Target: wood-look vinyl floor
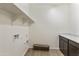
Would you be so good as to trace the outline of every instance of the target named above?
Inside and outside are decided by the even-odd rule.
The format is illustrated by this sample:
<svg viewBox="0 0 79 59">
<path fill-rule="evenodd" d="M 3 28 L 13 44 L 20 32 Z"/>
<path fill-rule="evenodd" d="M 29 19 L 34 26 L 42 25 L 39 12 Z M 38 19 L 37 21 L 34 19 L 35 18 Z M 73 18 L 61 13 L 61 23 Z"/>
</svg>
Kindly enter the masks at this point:
<svg viewBox="0 0 79 59">
<path fill-rule="evenodd" d="M 60 50 L 53 49 L 48 51 L 44 51 L 38 50 L 29 49 L 27 53 L 26 52 L 25 56 L 63 56 L 63 55 Z"/>
</svg>

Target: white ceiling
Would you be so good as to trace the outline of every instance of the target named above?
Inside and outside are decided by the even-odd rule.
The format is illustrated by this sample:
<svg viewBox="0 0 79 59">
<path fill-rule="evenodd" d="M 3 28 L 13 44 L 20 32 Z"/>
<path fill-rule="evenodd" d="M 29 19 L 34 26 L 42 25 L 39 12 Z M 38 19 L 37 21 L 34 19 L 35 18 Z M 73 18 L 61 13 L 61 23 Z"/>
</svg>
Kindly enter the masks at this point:
<svg viewBox="0 0 79 59">
<path fill-rule="evenodd" d="M 42 6 L 40 5 L 45 6 L 50 6 L 55 7 L 63 5 L 68 5 L 72 3 L 29 3 L 30 7 L 32 5 L 37 5 Z"/>
</svg>

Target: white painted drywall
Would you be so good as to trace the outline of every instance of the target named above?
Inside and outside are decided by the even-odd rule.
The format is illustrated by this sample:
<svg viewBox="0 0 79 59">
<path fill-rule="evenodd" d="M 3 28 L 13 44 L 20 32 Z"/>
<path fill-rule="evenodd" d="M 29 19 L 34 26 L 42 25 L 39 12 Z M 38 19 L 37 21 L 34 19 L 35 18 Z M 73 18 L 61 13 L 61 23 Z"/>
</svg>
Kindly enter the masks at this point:
<svg viewBox="0 0 79 59">
<path fill-rule="evenodd" d="M 75 5 L 75 3 L 71 5 L 71 10 L 72 8 L 71 12 L 72 10 L 71 14 L 72 12 L 72 19 L 73 23 L 74 33 L 75 34 L 79 36 L 79 4 L 76 3 Z"/>
<path fill-rule="evenodd" d="M 8 13 L 0 9 L 0 55 L 7 56 L 7 55 L 10 56 L 11 55 L 12 56 L 16 56 L 16 55 L 20 56 L 24 55 L 24 53 L 28 50 L 29 46 L 29 44 L 25 42 L 29 39 L 29 27 L 27 26 L 22 25 L 22 22 L 20 18 L 17 19 L 13 24 L 12 26 L 11 22 L 12 24 L 11 19 L 11 14 Z M 14 35 L 17 35 L 15 34 L 19 34 L 19 38 L 15 39 L 14 40 Z"/>
<path fill-rule="evenodd" d="M 33 3 L 35 4 L 14 4 L 17 6 L 23 10 L 21 11 L 23 11 L 28 14 L 31 18 L 35 20 L 35 22 L 30 28 L 30 46 L 31 48 L 33 44 L 48 44 L 49 45 L 51 49 L 58 49 L 59 47 L 59 43 L 58 34 L 61 33 L 75 33 L 75 28 L 74 30 L 75 26 L 74 20 L 71 19 L 73 19 L 72 10 L 71 4 L 63 4 L 65 3 L 61 4 L 37 4 Z"/>
<path fill-rule="evenodd" d="M 30 46 L 31 48 L 33 44 L 48 44 L 50 47 L 50 49 L 59 49 L 59 41 L 58 37 L 59 33 L 72 33 L 73 31 L 71 24 L 72 24 L 70 16 L 70 10 L 71 12 L 70 8 L 70 4 L 29 4 L 29 12 L 30 10 L 29 15 L 34 18 L 36 22 L 30 27 Z"/>
</svg>

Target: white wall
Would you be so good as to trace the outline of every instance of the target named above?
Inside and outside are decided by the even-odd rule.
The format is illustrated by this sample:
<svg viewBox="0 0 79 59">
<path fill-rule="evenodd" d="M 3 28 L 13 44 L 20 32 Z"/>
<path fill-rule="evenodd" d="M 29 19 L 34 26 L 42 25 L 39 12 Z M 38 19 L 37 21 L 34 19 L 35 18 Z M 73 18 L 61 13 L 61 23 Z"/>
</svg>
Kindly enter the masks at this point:
<svg viewBox="0 0 79 59">
<path fill-rule="evenodd" d="M 79 4 L 76 3 L 75 5 L 75 3 L 71 5 L 71 9 L 72 13 L 71 11 L 72 15 L 72 19 L 74 31 L 74 35 L 75 34 L 79 36 Z"/>
<path fill-rule="evenodd" d="M 0 55 L 10 55 L 8 56 L 13 55 L 11 56 L 15 55 L 16 56 L 17 55 L 22 56 L 20 55 L 24 55 L 24 54 L 27 50 L 29 46 L 28 42 L 27 44 L 26 42 L 29 38 L 29 27 L 27 26 L 22 25 L 22 23 L 21 19 L 17 18 L 19 19 L 17 20 L 13 23 L 15 25 L 10 24 L 12 23 L 11 20 L 11 14 L 8 13 L 2 10 L 0 10 Z M 19 34 L 19 38 L 15 39 L 14 40 L 14 35 L 17 35 L 15 34 Z"/>
<path fill-rule="evenodd" d="M 71 24 L 70 11 L 70 4 L 57 4 L 59 5 L 55 4 L 29 4 L 30 8 L 29 6 L 29 12 L 30 10 L 29 15 L 34 18 L 36 22 L 30 27 L 30 46 L 31 48 L 33 44 L 48 44 L 50 47 L 50 49 L 58 49 L 59 47 L 59 43 L 58 34 L 61 33 L 72 33 L 73 30 L 71 25 L 72 23 Z"/>
<path fill-rule="evenodd" d="M 33 19 L 35 20 L 35 23 L 29 28 L 31 29 L 30 32 L 30 47 L 32 47 L 32 45 L 36 43 L 39 44 L 46 44 L 50 45 L 50 48 L 53 49 L 58 49 L 59 47 L 59 43 L 58 34 L 61 33 L 75 33 L 76 31 L 75 26 L 76 26 L 74 22 L 73 17 L 75 15 L 71 15 L 73 14 L 72 8 L 73 9 L 71 6 L 71 4 L 63 4 L 65 3 L 61 4 L 37 4 L 33 3 L 35 4 L 14 4 L 16 5 L 20 8 L 26 13 Z"/>
</svg>

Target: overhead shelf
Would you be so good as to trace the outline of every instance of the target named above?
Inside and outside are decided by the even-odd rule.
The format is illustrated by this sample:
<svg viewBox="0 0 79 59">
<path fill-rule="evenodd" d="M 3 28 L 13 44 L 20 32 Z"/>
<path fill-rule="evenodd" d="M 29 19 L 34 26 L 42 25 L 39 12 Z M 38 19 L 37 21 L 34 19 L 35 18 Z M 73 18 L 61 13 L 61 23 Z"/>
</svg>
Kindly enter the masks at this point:
<svg viewBox="0 0 79 59">
<path fill-rule="evenodd" d="M 20 9 L 15 5 L 12 3 L 1 3 L 0 5 L 0 9 L 1 9 L 11 14 L 11 20 L 13 24 L 17 19 L 17 18 L 21 18 L 22 20 L 22 24 L 25 24 L 27 22 L 30 26 L 34 21 L 28 16 L 26 15 L 28 14 L 26 14 Z"/>
</svg>

